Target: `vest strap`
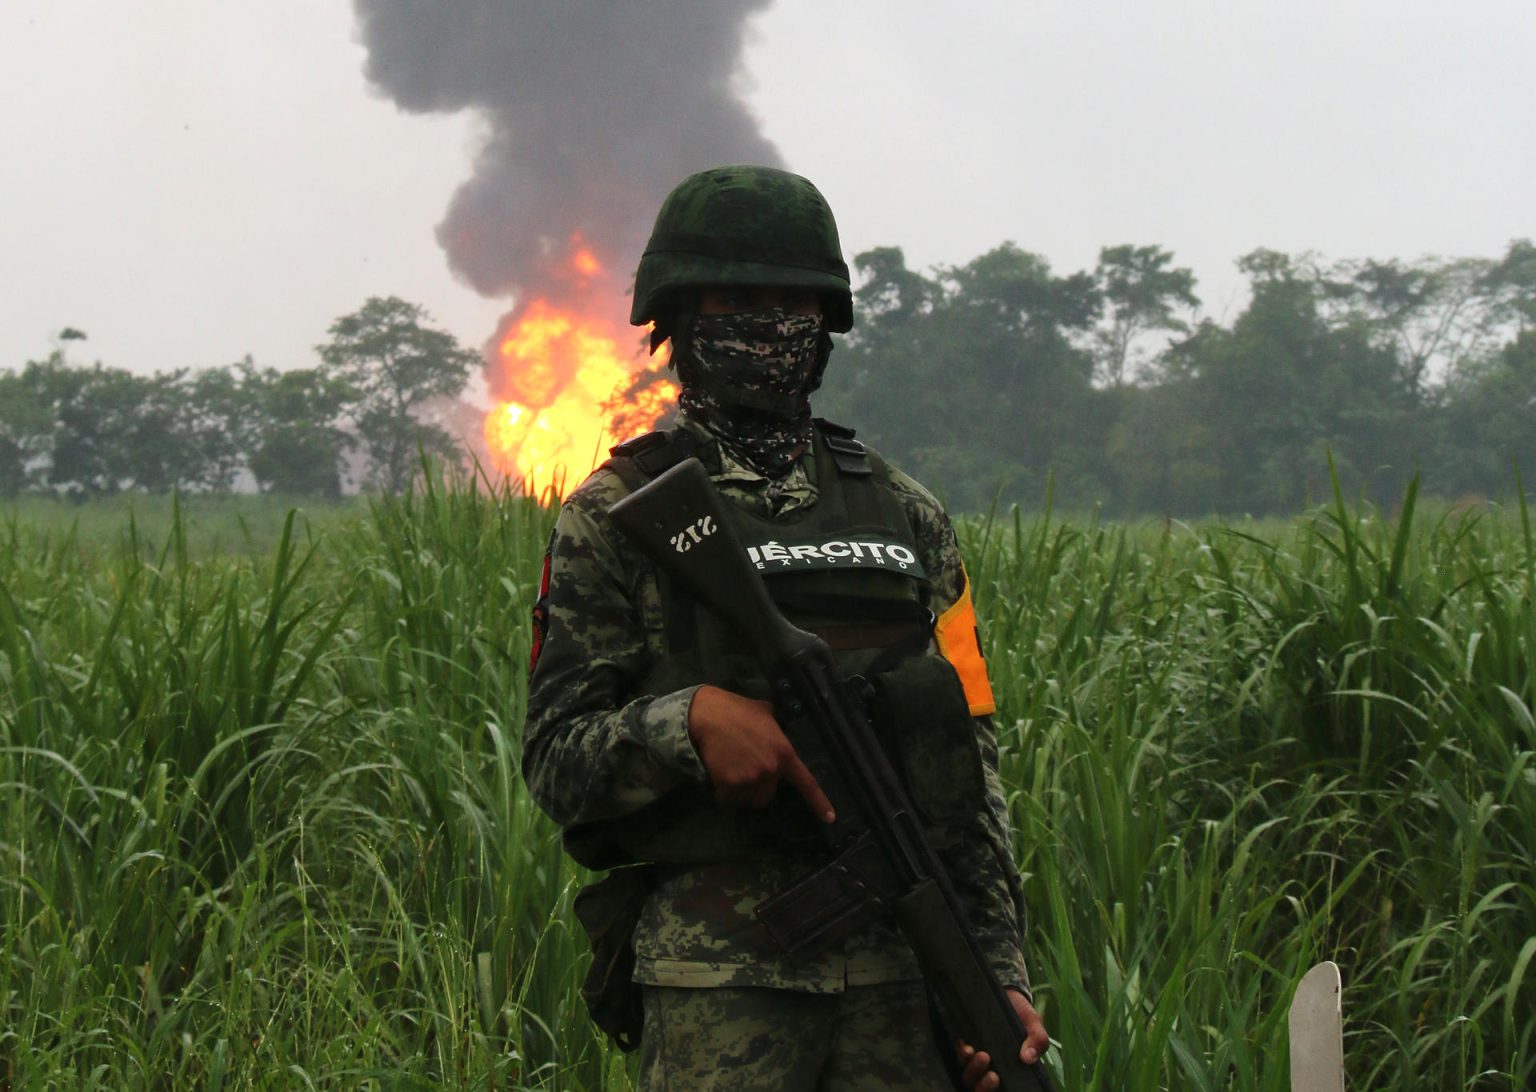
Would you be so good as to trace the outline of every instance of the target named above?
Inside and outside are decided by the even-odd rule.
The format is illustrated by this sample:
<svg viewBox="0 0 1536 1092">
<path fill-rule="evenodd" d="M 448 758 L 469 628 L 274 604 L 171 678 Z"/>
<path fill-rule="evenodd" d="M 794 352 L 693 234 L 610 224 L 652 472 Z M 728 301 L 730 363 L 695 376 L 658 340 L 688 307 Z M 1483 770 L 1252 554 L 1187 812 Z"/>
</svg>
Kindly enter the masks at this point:
<svg viewBox="0 0 1536 1092">
<path fill-rule="evenodd" d="M 855 430 L 817 417 L 815 421 L 840 473 L 844 475 L 863 477 L 873 475 L 873 469 L 866 446 L 855 439 Z"/>
<path fill-rule="evenodd" d="M 632 491 L 693 455 L 698 447 L 698 440 L 689 432 L 679 429 L 653 431 L 610 448 L 610 459 L 603 465 L 619 474 Z M 642 476 L 637 480 L 632 480 L 625 464 L 630 464 Z"/>
</svg>

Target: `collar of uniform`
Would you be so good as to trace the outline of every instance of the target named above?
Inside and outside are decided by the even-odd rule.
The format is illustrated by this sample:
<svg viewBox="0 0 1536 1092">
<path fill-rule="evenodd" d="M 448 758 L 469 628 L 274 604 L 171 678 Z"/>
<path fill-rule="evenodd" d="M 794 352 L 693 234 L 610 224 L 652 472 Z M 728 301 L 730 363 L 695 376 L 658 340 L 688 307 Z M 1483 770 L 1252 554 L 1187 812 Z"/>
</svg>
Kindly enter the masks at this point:
<svg viewBox="0 0 1536 1092">
<path fill-rule="evenodd" d="M 679 410 L 674 422 L 676 428 L 687 433 L 697 441 L 692 453 L 694 457 L 698 457 L 712 478 L 720 475 L 724 469 L 724 454 L 722 446 L 714 433 L 702 424 L 693 420 L 684 412 Z"/>
<path fill-rule="evenodd" d="M 733 457 L 714 432 L 702 423 L 692 419 L 684 412 L 680 411 L 675 424 L 702 441 L 696 452 L 716 483 L 734 496 L 747 502 L 749 506 L 762 508 L 767 514 L 778 515 L 813 504 L 817 496 L 815 460 L 811 452 L 803 453 L 786 476 L 771 479 Z"/>
</svg>

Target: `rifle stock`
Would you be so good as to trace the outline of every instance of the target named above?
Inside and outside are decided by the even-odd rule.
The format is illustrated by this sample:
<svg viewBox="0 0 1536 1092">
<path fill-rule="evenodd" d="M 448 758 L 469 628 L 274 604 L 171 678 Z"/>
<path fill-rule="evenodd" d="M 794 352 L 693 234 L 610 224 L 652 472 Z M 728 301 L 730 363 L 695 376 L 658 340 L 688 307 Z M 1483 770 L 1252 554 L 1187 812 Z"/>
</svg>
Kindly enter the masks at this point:
<svg viewBox="0 0 1536 1092">
<path fill-rule="evenodd" d="M 794 626 L 779 610 L 725 515 L 723 504 L 698 459 L 687 459 L 610 508 L 612 522 L 675 582 L 723 619 L 751 648 L 774 686 L 781 723 L 809 726 L 809 732 L 791 732 L 791 739 L 834 803 L 840 819 L 829 835 L 835 853 L 865 838 L 876 846 L 883 889 L 899 926 L 915 954 L 951 1032 L 990 1056 L 1004 1092 L 1048 1092 L 1050 1086 L 1042 1064 L 1025 1065 L 1017 1056 L 1026 1034 L 1006 993 L 965 924 L 965 916 L 950 881 L 903 786 L 867 720 L 860 699 L 838 673 L 831 652 L 819 638 Z M 823 779 L 821 770 L 829 768 L 835 776 Z M 857 818 L 845 823 L 845 811 Z"/>
</svg>

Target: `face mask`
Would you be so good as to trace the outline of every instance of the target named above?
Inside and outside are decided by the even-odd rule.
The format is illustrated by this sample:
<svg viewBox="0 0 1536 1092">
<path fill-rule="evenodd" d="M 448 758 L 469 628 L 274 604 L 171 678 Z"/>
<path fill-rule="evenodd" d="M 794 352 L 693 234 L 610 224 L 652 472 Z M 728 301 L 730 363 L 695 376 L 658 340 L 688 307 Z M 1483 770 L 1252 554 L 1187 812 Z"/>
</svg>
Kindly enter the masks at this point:
<svg viewBox="0 0 1536 1092">
<path fill-rule="evenodd" d="M 778 307 L 713 315 L 698 315 L 692 323 L 685 358 L 678 362 L 683 389 L 680 401 L 683 410 L 710 430 L 736 456 L 759 472 L 772 477 L 788 468 L 811 443 L 812 429 L 808 394 L 819 359 L 822 330 L 821 316 L 792 314 Z"/>
</svg>

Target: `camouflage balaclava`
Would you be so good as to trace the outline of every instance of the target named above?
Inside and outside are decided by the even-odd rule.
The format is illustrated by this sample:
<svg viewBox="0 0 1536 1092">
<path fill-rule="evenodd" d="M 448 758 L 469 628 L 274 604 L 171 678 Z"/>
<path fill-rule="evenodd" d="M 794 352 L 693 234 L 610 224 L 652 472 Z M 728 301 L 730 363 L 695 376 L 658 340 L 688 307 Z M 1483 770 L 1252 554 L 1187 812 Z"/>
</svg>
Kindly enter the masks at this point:
<svg viewBox="0 0 1536 1092">
<path fill-rule="evenodd" d="M 781 476 L 812 443 L 812 421 L 809 400 L 823 357 L 823 321 L 820 315 L 800 315 L 774 306 L 736 312 L 690 315 L 683 324 L 686 334 L 674 340 L 674 359 L 682 385 L 680 405 L 686 414 L 709 430 L 734 457 L 765 477 Z"/>
</svg>

